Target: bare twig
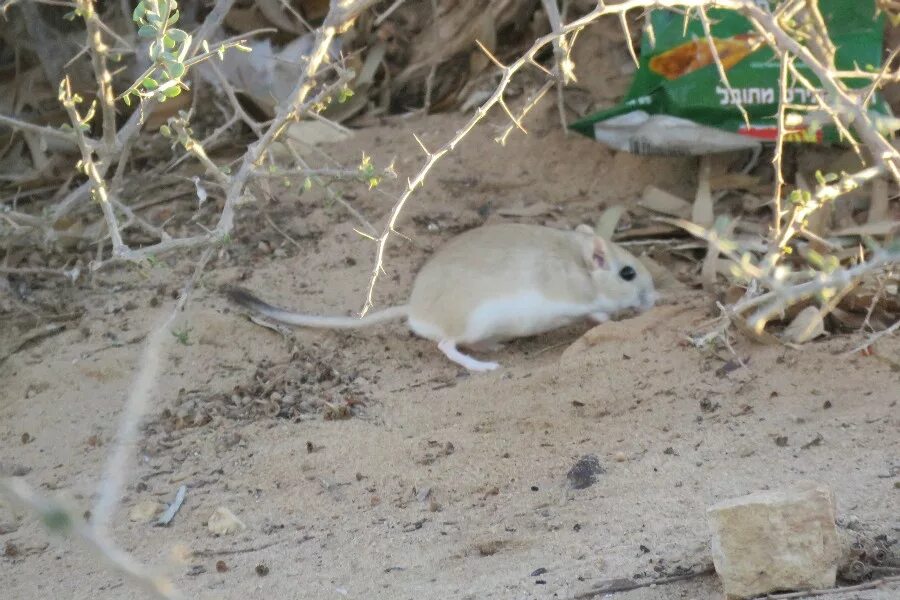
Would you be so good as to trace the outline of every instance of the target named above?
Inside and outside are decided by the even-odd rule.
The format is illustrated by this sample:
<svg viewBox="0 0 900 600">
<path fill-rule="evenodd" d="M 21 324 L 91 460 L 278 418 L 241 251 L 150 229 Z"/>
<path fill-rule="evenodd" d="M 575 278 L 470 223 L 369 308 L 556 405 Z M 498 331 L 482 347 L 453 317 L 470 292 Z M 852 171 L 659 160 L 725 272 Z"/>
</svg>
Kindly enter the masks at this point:
<svg viewBox="0 0 900 600">
<path fill-rule="evenodd" d="M 72 143 L 76 143 L 76 137 L 72 132 L 47 126 L 37 125 L 11 116 L 0 114 L 0 124 L 4 124 L 15 130 L 30 131 L 41 135 L 66 141 Z"/>
<path fill-rule="evenodd" d="M 894 577 L 886 577 L 876 580 L 856 585 L 804 591 L 779 594 L 769 594 L 764 597 L 768 600 L 793 600 L 797 599 L 818 597 L 827 595 L 838 594 L 875 589 L 895 583 L 900 583 L 900 576 Z"/>
<path fill-rule="evenodd" d="M 112 77 L 107 67 L 106 58 L 108 47 L 103 40 L 101 31 L 102 25 L 96 13 L 93 0 L 77 0 L 77 4 L 81 11 L 86 24 L 89 45 L 91 49 L 90 53 L 94 75 L 99 87 L 98 98 L 101 107 L 102 119 L 102 137 L 107 153 L 111 153 L 116 144 L 116 123 L 114 103 L 114 95 L 112 89 Z"/>
<path fill-rule="evenodd" d="M 321 28 L 317 30 L 312 50 L 310 54 L 303 74 L 289 96 L 289 101 L 282 106 L 262 137 L 251 145 L 245 155 L 238 170 L 231 180 L 227 189 L 225 204 L 216 227 L 215 234 L 220 237 L 228 234 L 233 226 L 234 206 L 242 194 L 246 183 L 256 167 L 260 164 L 269 146 L 286 125 L 299 114 L 300 109 L 315 84 L 314 78 L 320 66 L 325 59 L 328 49 L 337 32 L 337 28 L 345 22 L 337 16 L 345 14 L 337 0 L 332 0 L 329 14 Z M 353 6 L 365 3 L 369 0 L 357 0 L 356 4 L 351 4 L 347 10 Z"/>
<path fill-rule="evenodd" d="M 810 200 L 796 206 L 792 212 L 790 220 L 784 228 L 776 242 L 778 250 L 783 250 L 794 236 L 810 214 L 826 203 L 832 201 L 841 195 L 857 189 L 872 180 L 884 174 L 884 168 L 880 166 L 874 166 L 845 177 L 835 184 L 820 186 Z"/>
<path fill-rule="evenodd" d="M 203 46 L 203 42 L 209 39 L 212 35 L 219 27 L 234 4 L 235 0 L 217 0 L 216 4 L 207 16 L 199 29 L 195 33 L 188 56 L 194 56 Z"/>
<path fill-rule="evenodd" d="M 900 327 L 900 319 L 888 327 L 867 337 L 866 341 L 850 350 L 843 353 L 843 355 L 851 355 L 862 351 L 872 346 L 877 341 L 883 337 L 889 336 L 896 332 Z"/>
<path fill-rule="evenodd" d="M 749 125 L 750 121 L 749 116 L 741 101 L 739 100 L 737 95 L 733 93 L 733 89 L 727 76 L 726 70 L 716 47 L 714 38 L 711 31 L 711 27 L 705 6 L 699 5 L 698 11 L 706 40 L 718 72 L 721 81 L 732 97 L 736 99 L 735 106 L 741 114 L 745 123 Z"/>
<path fill-rule="evenodd" d="M 407 0 L 395 0 L 393 4 L 377 17 L 376 18 L 373 24 L 376 27 L 380 26 L 393 12 L 403 4 Z"/>
<path fill-rule="evenodd" d="M 504 145 L 509 134 L 518 127 L 521 127 L 521 123 L 526 115 L 533 109 L 556 82 L 553 80 L 549 80 L 536 91 L 528 101 L 518 116 L 503 132 L 500 136 L 496 137 L 494 141 L 499 143 L 500 145 Z"/>
<path fill-rule="evenodd" d="M 264 212 L 263 214 L 265 219 L 269 225 L 287 241 L 293 245 L 299 250 L 303 250 L 302 246 L 288 234 L 277 225 L 272 219 L 269 214 Z"/>
<path fill-rule="evenodd" d="M 900 252 L 882 251 L 876 253 L 867 261 L 845 269 L 839 269 L 829 274 L 820 274 L 810 281 L 790 286 L 780 286 L 772 291 L 740 302 L 732 307 L 733 314 L 739 315 L 752 308 L 763 305 L 748 320 L 748 324 L 755 330 L 759 332 L 772 317 L 800 300 L 811 297 L 826 289 L 841 289 L 850 285 L 867 273 L 874 272 L 894 263 L 900 262 Z"/>
<path fill-rule="evenodd" d="M 786 54 L 781 56 L 779 76 L 779 104 L 777 118 L 777 125 L 778 129 L 773 160 L 775 175 L 775 188 L 773 196 L 773 225 L 774 239 L 779 239 L 781 232 L 782 206 L 782 196 L 785 183 L 784 179 L 783 166 L 784 139 L 786 132 L 785 126 L 786 98 L 786 92 L 788 85 L 788 72 L 790 65 L 791 57 Z"/>
<path fill-rule="evenodd" d="M 99 491 L 99 497 L 94 507 L 92 521 L 94 530 L 99 537 L 107 537 L 109 524 L 118 506 L 126 475 L 130 470 L 126 468 L 133 453 L 133 446 L 138 432 L 138 428 L 150 396 L 155 387 L 164 355 L 165 344 L 171 336 L 170 327 L 180 312 L 180 307 L 183 302 L 179 301 L 175 308 L 165 316 L 148 337 L 146 346 L 139 362 L 140 367 L 126 402 L 117 431 L 115 445 L 107 463 Z M 186 303 L 187 296 L 183 291 L 182 297 Z"/>
<path fill-rule="evenodd" d="M 342 197 L 340 193 L 334 191 L 329 184 L 322 179 L 318 174 L 312 173 L 310 176 L 311 180 L 322 188 L 330 200 L 339 204 L 347 210 L 352 216 L 358 220 L 367 234 L 373 236 L 377 234 L 377 230 L 375 228 L 364 215 Z M 284 145 L 288 148 L 294 159 L 302 168 L 308 171 L 313 171 L 289 141 Z"/>
<path fill-rule="evenodd" d="M 828 30 L 823 17 L 819 9 L 818 0 L 805 0 L 805 19 L 809 25 L 809 40 L 808 45 L 822 64 L 830 70 L 834 70 L 834 62 L 836 50 L 834 45 L 830 39 Z"/>
<path fill-rule="evenodd" d="M 10 478 L 0 481 L 0 485 L 12 500 L 33 512 L 52 531 L 71 536 L 85 546 L 89 551 L 156 597 L 167 600 L 174 600 L 180 597 L 171 581 L 163 575 L 155 573 L 149 570 L 132 556 L 87 525 L 63 506 L 39 495 L 22 478 Z"/>
<path fill-rule="evenodd" d="M 110 194 L 103 176 L 100 172 L 94 159 L 94 152 L 83 130 L 86 123 L 90 121 L 90 113 L 86 116 L 82 116 L 77 109 L 77 104 L 80 99 L 72 93 L 70 81 L 66 76 L 60 89 L 60 101 L 68 114 L 74 130 L 77 136 L 78 144 L 82 156 L 81 165 L 91 184 L 91 190 L 99 203 L 106 219 L 115 255 L 121 255 L 128 251 L 122 240 L 119 223 L 110 201 Z"/>
<path fill-rule="evenodd" d="M 207 64 L 219 80 L 222 88 L 225 92 L 235 114 L 258 136 L 261 134 L 261 128 L 259 123 L 247 114 L 237 98 L 234 90 L 217 64 L 213 61 L 209 61 Z"/>
<path fill-rule="evenodd" d="M 646 581 L 640 582 L 627 579 L 620 579 L 612 580 L 595 584 L 594 589 L 574 596 L 574 600 L 585 600 L 596 597 L 609 595 L 654 586 L 664 585 L 715 574 L 714 566 L 710 565 L 701 570 L 684 574 L 665 577 L 651 578 Z"/>
<path fill-rule="evenodd" d="M 556 77 L 557 105 L 562 129 L 568 135 L 568 131 L 564 101 L 564 86 L 568 81 L 571 74 L 571 67 L 566 67 L 570 63 L 569 54 L 569 42 L 563 34 L 553 40 L 554 52 L 554 67 L 553 72 Z M 541 0 L 551 27 L 551 31 L 558 33 L 562 26 L 562 18 L 556 0 Z"/>
</svg>

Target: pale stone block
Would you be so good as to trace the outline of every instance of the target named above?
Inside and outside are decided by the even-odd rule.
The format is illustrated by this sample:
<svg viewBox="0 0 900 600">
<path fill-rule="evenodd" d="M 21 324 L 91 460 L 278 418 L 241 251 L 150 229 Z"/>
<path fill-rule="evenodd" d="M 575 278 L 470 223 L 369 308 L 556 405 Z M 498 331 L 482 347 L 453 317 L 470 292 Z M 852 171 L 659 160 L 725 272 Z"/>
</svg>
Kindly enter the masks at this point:
<svg viewBox="0 0 900 600">
<path fill-rule="evenodd" d="M 747 598 L 781 590 L 800 590 L 834 587 L 840 552 L 833 493 L 824 485 L 806 482 L 793 489 L 760 492 L 720 502 L 707 509 L 712 535 L 712 560 L 729 598 Z"/>
</svg>

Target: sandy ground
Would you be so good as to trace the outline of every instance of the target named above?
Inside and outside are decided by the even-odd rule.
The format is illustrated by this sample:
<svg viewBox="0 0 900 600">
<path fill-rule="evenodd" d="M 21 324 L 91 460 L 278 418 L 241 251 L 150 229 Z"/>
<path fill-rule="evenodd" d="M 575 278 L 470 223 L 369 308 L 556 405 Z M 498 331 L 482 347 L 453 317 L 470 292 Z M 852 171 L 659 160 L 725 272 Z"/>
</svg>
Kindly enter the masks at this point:
<svg viewBox="0 0 900 600">
<path fill-rule="evenodd" d="M 705 507 L 720 499 L 813 479 L 833 487 L 841 523 L 892 543 L 900 531 L 900 411 L 897 406 L 900 375 L 875 357 L 837 358 L 859 338 L 826 338 L 798 351 L 737 341 L 734 350 L 748 365 L 737 369 L 728 350 L 698 350 L 685 337 L 709 330 L 710 298 L 686 285 L 666 287 L 661 305 L 637 320 L 604 325 L 589 334 L 594 344 L 579 341 L 587 325 L 511 344 L 494 356 L 504 369 L 479 377 L 463 374 L 428 342 L 413 338 L 399 323 L 352 333 L 295 330 L 283 335 L 253 323 L 223 300 L 216 286 L 237 281 L 278 303 L 321 313 L 349 314 L 361 307 L 373 256 L 372 244 L 353 233 L 354 222 L 337 206 L 323 207 L 317 195 L 282 196 L 267 209 L 291 242 L 246 208 L 233 245 L 213 262 L 176 327 L 184 343 L 172 338 L 113 527 L 114 538 L 144 561 L 169 571 L 190 598 L 572 598 L 609 579 L 669 576 L 709 564 Z M 144 274 L 115 270 L 73 287 L 37 282 L 36 296 L 54 295 L 84 316 L 60 333 L 24 348 L 0 365 L 0 442 L 4 474 L 18 473 L 41 491 L 64 499 L 81 512 L 90 509 L 146 333 L 167 310 L 193 264 L 182 256 Z M 438 167 L 408 208 L 388 256 L 387 275 L 378 288 L 378 306 L 403 301 L 414 271 L 434 248 L 453 234 L 483 222 L 511 220 L 570 226 L 595 218 L 602 206 L 632 202 L 648 182 L 691 198 L 696 180 L 695 160 L 651 159 L 610 152 L 589 139 L 562 136 L 548 104 L 531 121 L 530 134 L 501 147 L 493 143 L 495 120 L 478 129 Z M 3 504 L 0 508 L 0 579 L 4 598 L 136 598 L 142 595 L 71 542 L 51 538 L 31 519 Z M 411 132 L 436 147 L 464 121 L 457 115 L 392 121 L 357 132 L 352 144 L 326 148 L 338 161 L 354 161 L 365 147 L 381 167 L 397 156 L 396 170 L 405 178 L 420 161 Z M 625 600 L 721 597 L 715 576 L 618 594 Z M 188 486 L 185 503 L 168 528 L 129 520 L 129 509 L 148 500 L 169 503 L 180 485 Z M 603 470 L 586 489 L 571 489 L 566 474 L 585 454 L 595 456 Z M 216 537 L 205 526 L 213 510 L 227 506 L 247 525 L 245 531 Z M 388 196 L 360 191 L 354 202 L 366 214 L 380 221 L 391 206 Z M 550 216 L 502 217 L 498 211 L 541 202 L 560 208 Z M 838 600 L 898 598 L 896 587 L 830 596 Z M 879 346 L 882 354 L 898 356 L 897 336 Z"/>
</svg>

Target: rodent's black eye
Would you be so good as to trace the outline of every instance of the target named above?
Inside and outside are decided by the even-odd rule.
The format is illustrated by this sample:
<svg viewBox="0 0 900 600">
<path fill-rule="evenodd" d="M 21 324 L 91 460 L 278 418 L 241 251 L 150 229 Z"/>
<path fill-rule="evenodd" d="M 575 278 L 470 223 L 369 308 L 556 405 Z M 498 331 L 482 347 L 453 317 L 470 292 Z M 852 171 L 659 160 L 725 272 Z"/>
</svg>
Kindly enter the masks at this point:
<svg viewBox="0 0 900 600">
<path fill-rule="evenodd" d="M 630 266 L 624 266 L 619 272 L 620 277 L 626 281 L 630 281 L 634 279 L 637 274 L 634 268 Z"/>
</svg>

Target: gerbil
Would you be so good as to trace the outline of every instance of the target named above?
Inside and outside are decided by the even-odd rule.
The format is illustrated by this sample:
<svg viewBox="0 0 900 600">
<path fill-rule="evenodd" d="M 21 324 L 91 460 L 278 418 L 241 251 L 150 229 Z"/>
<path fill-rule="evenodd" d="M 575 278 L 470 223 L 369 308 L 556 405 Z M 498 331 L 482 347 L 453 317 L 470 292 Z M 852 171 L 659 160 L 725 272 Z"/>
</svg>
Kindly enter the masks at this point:
<svg viewBox="0 0 900 600">
<path fill-rule="evenodd" d="M 278 321 L 294 325 L 321 328 L 358 328 L 405 317 L 410 329 L 419 336 L 437 342 L 440 350 L 451 360 L 472 371 L 486 371 L 498 368 L 498 363 L 480 361 L 461 352 L 457 346 L 479 349 L 496 349 L 502 341 L 539 334 L 587 318 L 602 323 L 612 314 L 630 308 L 645 310 L 653 306 L 657 298 L 652 279 L 645 266 L 626 250 L 598 236 L 586 224 L 569 231 L 540 226 L 519 224 L 501 224 L 475 228 L 456 237 L 437 250 L 417 274 L 407 304 L 388 308 L 359 318 L 314 316 L 291 312 L 269 305 L 244 289 L 230 288 L 227 292 L 233 301 Z"/>
</svg>

